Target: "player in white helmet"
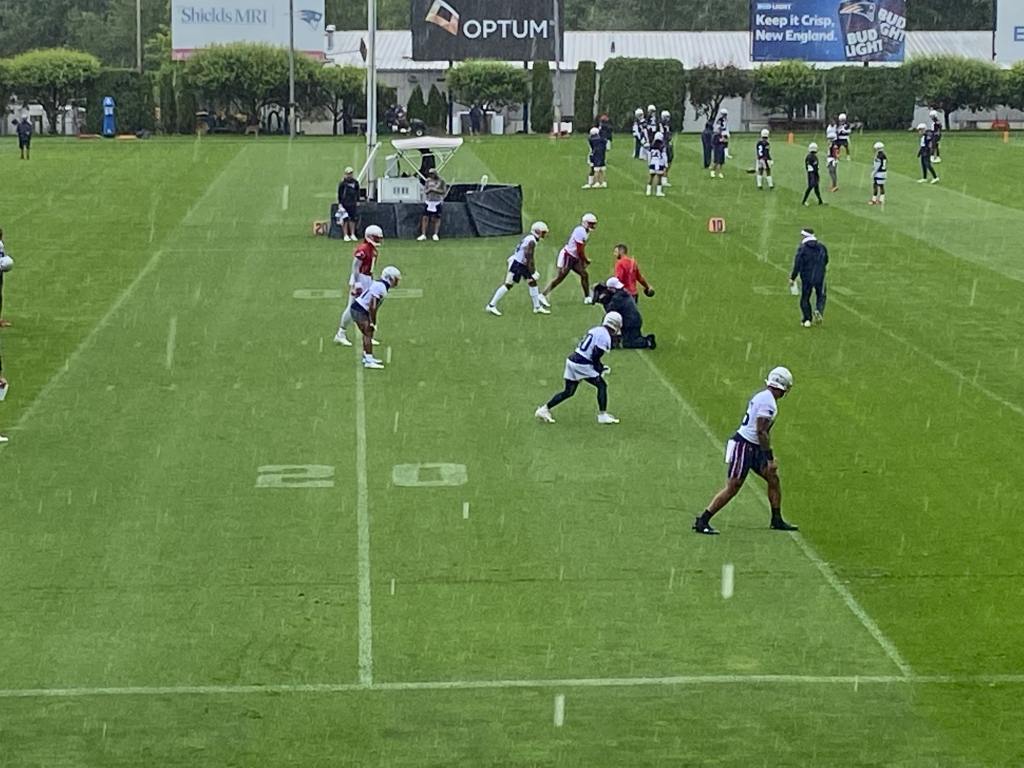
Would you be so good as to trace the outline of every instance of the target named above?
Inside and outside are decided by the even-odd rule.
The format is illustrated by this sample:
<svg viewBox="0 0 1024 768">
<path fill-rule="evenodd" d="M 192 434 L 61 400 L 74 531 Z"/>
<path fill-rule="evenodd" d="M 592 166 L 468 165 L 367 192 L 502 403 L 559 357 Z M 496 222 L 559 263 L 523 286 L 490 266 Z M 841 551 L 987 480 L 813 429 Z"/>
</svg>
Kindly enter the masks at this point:
<svg viewBox="0 0 1024 768">
<path fill-rule="evenodd" d="M 401 278 L 401 272 L 394 266 L 388 266 L 382 270 L 380 279 L 372 282 L 369 288 L 354 299 L 351 305 L 351 312 L 352 318 L 359 328 L 363 335 L 363 354 L 362 361 L 364 368 L 375 369 L 382 369 L 385 365 L 372 354 L 373 337 L 377 326 L 377 320 L 379 309 L 390 290 L 398 285 Z"/>
<path fill-rule="evenodd" d="M 581 219 L 581 223 L 575 227 L 566 244 L 559 252 L 556 263 L 558 271 L 554 279 L 545 287 L 540 296 L 540 301 L 545 307 L 549 307 L 548 297 L 553 289 L 559 285 L 571 271 L 575 272 L 579 275 L 585 304 L 592 304 L 587 268 L 590 263 L 585 251 L 589 235 L 597 227 L 597 217 L 592 213 L 585 213 Z"/>
<path fill-rule="evenodd" d="M 943 129 L 943 125 L 938 111 L 933 109 L 929 113 L 929 117 L 931 122 L 932 140 L 932 155 L 931 159 L 933 163 L 941 163 L 940 148 L 940 143 Z"/>
<path fill-rule="evenodd" d="M 502 314 L 497 308 L 497 304 L 514 285 L 522 280 L 526 281 L 535 314 L 550 314 L 549 310 L 541 303 L 539 290 L 537 284 L 538 274 L 535 270 L 535 249 L 538 242 L 546 237 L 549 230 L 546 223 L 539 221 L 533 224 L 530 232 L 523 238 L 513 254 L 508 260 L 508 269 L 504 283 L 497 288 L 490 302 L 486 306 L 484 310 L 497 317 Z"/>
<path fill-rule="evenodd" d="M 566 361 L 564 371 L 564 389 L 534 411 L 536 418 L 545 423 L 555 423 L 550 410 L 573 396 L 576 392 L 580 382 L 586 381 L 597 389 L 598 412 L 597 419 L 599 424 L 617 424 L 619 420 L 607 412 L 607 387 L 604 377 L 611 369 L 603 363 L 603 356 L 612 348 L 613 336 L 618 336 L 621 332 L 623 320 L 619 312 L 608 312 L 604 317 L 601 325 L 591 328 Z"/>
<path fill-rule="evenodd" d="M 652 186 L 656 191 L 656 196 L 665 196 L 663 187 L 664 183 L 664 176 L 667 165 L 667 152 L 663 133 L 659 131 L 654 134 L 649 153 L 649 177 L 646 189 L 646 196 L 652 195 Z"/>
<path fill-rule="evenodd" d="M 601 129 L 596 126 L 590 129 L 588 138 L 589 152 L 588 157 L 589 173 L 587 183 L 583 185 L 584 189 L 608 187 L 605 176 L 606 166 L 606 154 L 608 147 L 608 140 L 601 133 Z"/>
<path fill-rule="evenodd" d="M 845 148 L 847 159 L 850 160 L 850 139 L 852 130 L 847 117 L 846 113 L 840 113 L 838 117 L 838 122 L 836 128 L 836 142 L 841 150 Z"/>
<path fill-rule="evenodd" d="M 817 199 L 819 206 L 824 204 L 820 194 L 820 172 L 818 154 L 818 146 L 815 142 L 811 142 L 808 146 L 808 152 L 805 158 L 805 169 L 807 176 L 807 186 L 801 203 L 805 206 L 809 205 L 808 200 L 811 193 L 813 191 Z"/>
<path fill-rule="evenodd" d="M 869 202 L 870 205 L 880 205 L 884 206 L 886 197 L 885 189 L 887 177 L 887 172 L 888 160 L 885 151 L 884 143 L 879 141 L 874 143 L 873 148 L 876 154 L 873 163 L 873 173 L 872 177 L 873 185 L 873 191 L 871 200 Z"/>
<path fill-rule="evenodd" d="M 757 189 L 763 189 L 766 182 L 768 190 L 774 190 L 774 184 L 772 174 L 773 158 L 772 160 L 769 137 L 771 132 L 766 128 L 761 130 L 760 134 L 760 138 L 756 145 L 755 151 L 756 159 L 756 175 L 755 177 Z"/>
<path fill-rule="evenodd" d="M 632 125 L 632 134 L 635 140 L 634 147 L 634 159 L 640 159 L 644 145 L 645 123 L 644 110 L 638 106 L 634 113 L 634 119 Z"/>
<path fill-rule="evenodd" d="M 373 269 L 378 253 L 378 249 L 384 237 L 383 229 L 377 225 L 368 225 L 364 232 L 364 238 L 354 250 L 350 277 L 348 281 L 350 293 L 353 298 L 357 297 L 367 290 L 373 281 Z M 334 343 L 346 346 L 352 346 L 347 337 L 347 330 L 352 323 L 351 304 L 351 299 L 341 316 L 338 330 L 334 339 Z"/>
<path fill-rule="evenodd" d="M 765 380 L 765 388 L 751 397 L 738 430 L 726 445 L 727 482 L 725 486 L 715 495 L 702 514 L 695 518 L 692 528 L 697 533 L 711 535 L 719 533 L 710 524 L 711 518 L 718 512 L 738 493 L 750 471 L 754 471 L 766 481 L 771 513 L 770 529 L 796 532 L 797 526 L 786 523 L 781 512 L 781 487 L 770 435 L 778 411 L 778 403 L 793 387 L 793 376 L 786 367 L 776 367 L 771 370 Z"/>
<path fill-rule="evenodd" d="M 928 179 L 930 173 L 932 177 L 931 182 L 933 184 L 938 182 L 939 178 L 932 164 L 934 135 L 924 122 L 917 125 L 917 128 L 920 138 L 919 150 L 918 155 L 920 160 L 922 172 L 922 178 L 916 183 L 925 183 Z"/>
</svg>

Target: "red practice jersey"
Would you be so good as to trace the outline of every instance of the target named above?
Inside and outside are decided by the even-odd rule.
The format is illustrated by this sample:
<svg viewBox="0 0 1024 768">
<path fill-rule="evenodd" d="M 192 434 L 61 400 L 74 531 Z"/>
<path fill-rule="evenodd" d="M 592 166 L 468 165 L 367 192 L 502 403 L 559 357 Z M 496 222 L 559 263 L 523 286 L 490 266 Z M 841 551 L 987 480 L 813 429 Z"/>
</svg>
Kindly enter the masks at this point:
<svg viewBox="0 0 1024 768">
<path fill-rule="evenodd" d="M 372 275 L 375 260 L 377 257 L 377 247 L 368 241 L 364 240 L 358 244 L 353 253 L 353 257 L 361 262 L 358 269 L 360 275 Z"/>
<path fill-rule="evenodd" d="M 615 264 L 615 277 L 619 279 L 623 284 L 625 289 L 630 295 L 635 297 L 637 294 L 637 283 L 643 279 L 638 266 L 636 260 L 629 256 L 625 256 L 618 259 Z"/>
</svg>

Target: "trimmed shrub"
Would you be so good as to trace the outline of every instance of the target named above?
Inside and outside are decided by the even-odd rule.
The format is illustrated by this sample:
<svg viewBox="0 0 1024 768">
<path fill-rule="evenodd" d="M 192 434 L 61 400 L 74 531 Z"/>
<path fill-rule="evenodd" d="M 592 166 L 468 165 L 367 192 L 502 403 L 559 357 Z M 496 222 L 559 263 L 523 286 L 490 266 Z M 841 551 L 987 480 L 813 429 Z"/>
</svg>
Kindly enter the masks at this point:
<svg viewBox="0 0 1024 768">
<path fill-rule="evenodd" d="M 788 121 L 793 121 L 800 110 L 807 105 L 817 104 L 822 100 L 823 82 L 818 71 L 804 62 L 795 60 L 787 60 L 771 66 L 767 66 L 755 71 L 753 97 L 764 109 L 785 111 Z"/>
<path fill-rule="evenodd" d="M 596 63 L 592 61 L 579 61 L 575 83 L 573 116 L 574 122 L 574 129 L 578 132 L 587 132 L 594 124 L 594 101 L 596 93 Z"/>
<path fill-rule="evenodd" d="M 549 133 L 553 127 L 554 121 L 553 90 L 552 75 L 547 61 L 535 61 L 533 65 L 531 89 L 530 110 L 530 128 L 535 133 Z"/>
<path fill-rule="evenodd" d="M 867 129 L 906 129 L 912 121 L 915 101 L 914 92 L 907 69 L 903 67 L 884 68 L 876 67 L 842 66 L 827 70 L 825 74 L 826 92 L 826 112 L 830 117 L 845 112 L 851 120 L 862 122 Z"/>
<path fill-rule="evenodd" d="M 436 85 L 432 85 L 429 94 L 427 101 L 427 125 L 435 129 L 442 129 L 447 125 L 448 109 L 447 101 Z"/>
<path fill-rule="evenodd" d="M 459 103 L 469 106 L 476 104 L 498 110 L 510 105 L 525 102 L 529 97 L 528 74 L 524 69 L 501 62 L 478 60 L 469 60 L 452 67 L 447 74 L 446 79 L 452 98 Z"/>
<path fill-rule="evenodd" d="M 614 127 L 619 130 L 629 130 L 635 108 L 654 104 L 659 110 L 666 109 L 678 115 L 683 108 L 686 91 L 685 72 L 682 62 L 675 59 L 640 59 L 617 57 L 607 60 L 601 75 L 599 102 L 599 111 L 608 115 Z"/>
<path fill-rule="evenodd" d="M 421 85 L 417 84 L 412 91 L 409 98 L 406 109 L 407 116 L 409 120 L 419 120 L 427 122 L 427 106 Z"/>
</svg>

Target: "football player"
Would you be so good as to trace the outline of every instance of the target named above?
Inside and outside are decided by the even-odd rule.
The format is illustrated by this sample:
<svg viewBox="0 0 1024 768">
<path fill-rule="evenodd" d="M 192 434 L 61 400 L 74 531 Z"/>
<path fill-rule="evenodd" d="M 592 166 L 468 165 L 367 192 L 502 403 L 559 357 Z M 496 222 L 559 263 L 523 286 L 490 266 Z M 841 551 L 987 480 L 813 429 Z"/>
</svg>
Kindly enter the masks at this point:
<svg viewBox="0 0 1024 768">
<path fill-rule="evenodd" d="M 940 116 L 937 110 L 930 110 L 929 115 L 931 120 L 932 140 L 932 163 L 941 163 L 940 150 L 940 143 L 942 134 L 943 126 Z"/>
<path fill-rule="evenodd" d="M 725 159 L 730 159 L 730 155 L 728 149 L 728 138 L 729 134 L 728 123 L 728 110 L 725 108 L 721 108 L 714 126 L 714 136 L 719 137 L 724 135 L 725 139 L 723 153 Z"/>
<path fill-rule="evenodd" d="M 928 179 L 929 172 L 932 175 L 931 184 L 938 183 L 939 178 L 932 164 L 933 148 L 933 135 L 930 129 L 928 129 L 925 123 L 921 123 L 916 127 L 920 137 L 920 141 L 918 155 L 920 160 L 922 172 L 922 178 L 916 183 L 925 183 Z"/>
<path fill-rule="evenodd" d="M 603 357 L 612 347 L 613 337 L 620 334 L 622 327 L 622 316 L 616 312 L 607 312 L 601 325 L 591 328 L 566 361 L 564 371 L 565 389 L 555 395 L 546 403 L 536 409 L 535 416 L 544 423 L 556 423 L 550 410 L 573 396 L 576 392 L 581 381 L 585 381 L 597 389 L 598 412 L 597 419 L 598 424 L 617 424 L 620 420 L 607 412 L 607 387 L 604 377 L 612 369 L 603 363 Z"/>
<path fill-rule="evenodd" d="M 666 110 L 662 110 L 660 114 L 660 120 L 659 129 L 663 135 L 665 147 L 665 154 L 666 162 L 662 185 L 667 188 L 672 186 L 669 179 L 670 170 L 674 159 L 674 153 L 673 138 L 670 112 Z"/>
<path fill-rule="evenodd" d="M 873 165 L 873 192 L 871 200 L 869 202 L 870 205 L 885 205 L 885 188 L 887 177 L 887 156 L 884 150 L 884 143 L 876 141 L 873 147 L 876 153 Z"/>
<path fill-rule="evenodd" d="M 795 532 L 799 528 L 784 521 L 781 512 L 781 488 L 777 465 L 771 444 L 770 433 L 777 415 L 778 403 L 793 387 L 792 373 L 786 367 L 776 367 L 770 371 L 765 381 L 766 388 L 755 394 L 748 403 L 746 412 L 737 431 L 726 445 L 727 483 L 714 497 L 701 515 L 695 518 L 692 528 L 697 534 L 714 535 L 719 532 L 710 525 L 711 518 L 718 512 L 738 493 L 750 471 L 754 471 L 766 481 L 768 498 L 771 510 L 770 529 Z"/>
<path fill-rule="evenodd" d="M 365 228 L 364 238 L 354 250 L 350 277 L 348 282 L 351 298 L 357 298 L 370 287 L 373 281 L 373 267 L 378 254 L 378 249 L 384 237 L 382 229 L 377 225 L 370 225 Z M 346 346 L 353 346 L 347 337 L 347 330 L 353 321 L 350 302 L 341 316 L 338 330 L 334 339 L 334 343 Z"/>
<path fill-rule="evenodd" d="M 597 226 L 597 217 L 591 213 L 585 213 L 581 219 L 581 224 L 575 227 L 566 244 L 560 251 L 556 263 L 558 271 L 555 277 L 542 292 L 539 298 L 541 304 L 546 307 L 550 307 L 548 297 L 553 289 L 559 285 L 571 271 L 575 272 L 579 275 L 585 304 L 592 304 L 587 267 L 590 262 L 586 255 L 585 250 L 589 235 Z"/>
<path fill-rule="evenodd" d="M 830 142 L 826 160 L 826 167 L 830 177 L 831 185 L 829 191 L 833 193 L 838 191 L 838 169 L 840 154 L 840 149 L 837 141 Z"/>
<path fill-rule="evenodd" d="M 771 155 L 769 138 L 770 134 L 769 129 L 765 128 L 760 131 L 760 138 L 756 145 L 755 151 L 756 157 L 756 177 L 755 175 L 757 189 L 762 189 L 765 181 L 769 190 L 773 190 L 774 186 L 772 174 L 772 169 L 773 161 Z"/>
<path fill-rule="evenodd" d="M 588 141 L 590 150 L 588 160 L 590 171 L 587 182 L 582 189 L 602 187 L 608 187 L 605 176 L 606 166 L 606 154 L 608 146 L 608 140 L 602 136 L 599 127 L 594 127 L 590 129 Z"/>
<path fill-rule="evenodd" d="M 385 365 L 372 354 L 373 337 L 376 329 L 378 312 L 381 305 L 390 290 L 398 285 L 402 275 L 395 266 L 388 266 L 382 270 L 380 280 L 373 281 L 368 288 L 353 300 L 350 308 L 352 318 L 359 328 L 363 335 L 363 352 L 362 361 L 364 368 L 375 369 L 382 369 Z"/>
<path fill-rule="evenodd" d="M 826 140 L 831 143 L 837 141 L 838 137 L 838 132 L 837 121 L 831 118 L 826 128 Z"/>
<path fill-rule="evenodd" d="M 840 148 L 845 148 L 847 159 L 851 161 L 850 152 L 850 145 L 851 127 L 845 113 L 840 113 L 838 117 L 837 132 L 837 136 L 836 140 Z"/>
<path fill-rule="evenodd" d="M 645 123 L 644 118 L 644 109 L 637 107 L 634 113 L 634 119 L 632 125 L 632 134 L 634 138 L 634 158 L 637 159 L 641 158 L 643 148 Z"/>
<path fill-rule="evenodd" d="M 819 160 L 817 155 L 818 147 L 817 143 L 811 142 L 808 146 L 808 153 L 805 158 L 805 169 L 807 176 L 807 187 L 801 203 L 805 206 L 809 206 L 808 199 L 813 190 L 819 205 L 824 204 L 820 194 L 820 181 Z"/>
<path fill-rule="evenodd" d="M 667 163 L 667 157 L 663 133 L 659 131 L 655 135 L 649 151 L 649 179 L 646 188 L 646 195 L 650 196 L 652 192 L 652 186 L 656 188 L 656 196 L 666 196 L 663 189 L 664 181 L 664 175 Z"/>
<path fill-rule="evenodd" d="M 490 302 L 486 306 L 484 310 L 495 316 L 503 315 L 497 308 L 497 304 L 514 285 L 522 280 L 526 280 L 533 307 L 533 312 L 537 314 L 551 314 L 541 303 L 537 281 L 538 275 L 535 270 L 535 249 L 538 242 L 546 237 L 549 231 L 546 223 L 539 221 L 533 224 L 530 232 L 522 240 L 508 261 L 508 270 L 504 283 L 497 288 Z"/>
<path fill-rule="evenodd" d="M 727 129 L 723 131 L 714 133 L 712 138 L 713 146 L 713 161 L 710 174 L 712 178 L 725 179 L 722 170 L 728 156 L 728 151 L 729 133 Z"/>
</svg>

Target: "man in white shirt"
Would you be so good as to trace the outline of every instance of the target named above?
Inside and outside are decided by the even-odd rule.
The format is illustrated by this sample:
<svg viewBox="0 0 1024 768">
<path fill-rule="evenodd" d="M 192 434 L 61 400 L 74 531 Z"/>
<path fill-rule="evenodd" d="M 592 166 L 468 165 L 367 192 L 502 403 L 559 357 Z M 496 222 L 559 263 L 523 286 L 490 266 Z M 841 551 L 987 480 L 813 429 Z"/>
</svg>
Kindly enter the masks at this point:
<svg viewBox="0 0 1024 768">
<path fill-rule="evenodd" d="M 784 521 L 781 512 L 781 487 L 776 463 L 770 440 L 770 433 L 777 414 L 777 401 L 782 399 L 793 386 L 793 376 L 786 367 L 776 367 L 770 371 L 765 381 L 766 388 L 755 394 L 748 403 L 747 410 L 737 431 L 727 444 L 725 458 L 728 467 L 726 486 L 716 494 L 702 514 L 695 519 L 692 528 L 696 533 L 715 536 L 719 532 L 710 525 L 710 519 L 738 493 L 751 470 L 766 480 L 771 513 L 770 529 L 795 532 L 799 528 Z"/>
<path fill-rule="evenodd" d="M 600 424 L 618 424 L 619 420 L 607 412 L 607 386 L 603 376 L 611 370 L 603 362 L 603 357 L 612 347 L 613 336 L 620 335 L 622 327 L 622 316 L 617 312 L 608 312 L 604 317 L 602 325 L 591 328 L 566 361 L 564 371 L 565 386 L 563 390 L 555 395 L 546 403 L 536 409 L 535 416 L 544 423 L 556 423 L 550 410 L 575 395 L 581 381 L 585 381 L 596 388 L 599 410 L 596 421 Z"/>
</svg>

